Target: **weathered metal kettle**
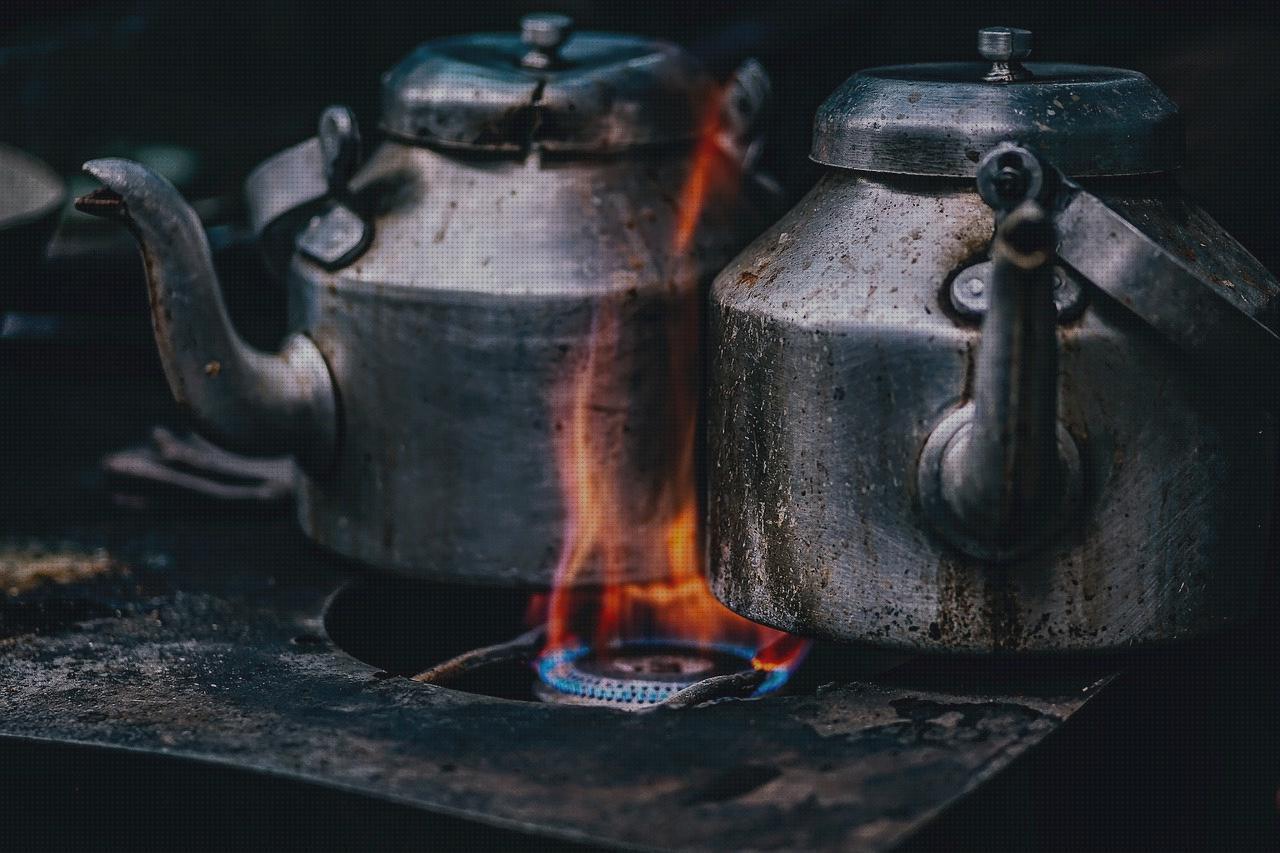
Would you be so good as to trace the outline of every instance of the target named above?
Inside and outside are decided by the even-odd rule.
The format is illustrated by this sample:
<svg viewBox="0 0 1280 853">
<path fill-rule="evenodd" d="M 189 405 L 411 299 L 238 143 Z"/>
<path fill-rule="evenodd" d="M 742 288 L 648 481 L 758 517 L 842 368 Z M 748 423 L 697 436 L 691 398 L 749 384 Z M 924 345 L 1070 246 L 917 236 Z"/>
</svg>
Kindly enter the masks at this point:
<svg viewBox="0 0 1280 853">
<path fill-rule="evenodd" d="M 758 65 L 749 62 L 730 80 L 728 97 L 688 54 L 669 44 L 622 35 L 572 32 L 571 22 L 560 15 L 526 17 L 522 33 L 473 35 L 429 42 L 383 76 L 382 143 L 362 165 L 354 117 L 342 107 L 325 111 L 318 136 L 262 164 L 247 183 L 252 217 L 261 233 L 304 212 L 288 271 L 292 334 L 277 354 L 254 351 L 229 326 L 200 222 L 170 184 L 134 162 L 101 159 L 85 165 L 106 187 L 80 201 L 81 209 L 121 217 L 139 238 L 149 275 L 156 338 L 172 390 L 218 438 L 239 449 L 297 454 L 304 468 L 298 512 L 306 534 L 336 552 L 400 573 L 497 583 L 549 585 L 565 519 L 552 444 L 558 426 L 547 392 L 589 338 L 594 308 L 604 299 L 621 299 L 626 322 L 618 346 L 626 399 L 598 401 L 623 406 L 630 444 L 617 452 L 644 458 L 637 469 L 660 481 L 667 462 L 653 436 L 661 431 L 665 329 L 659 318 L 672 307 L 673 281 L 709 277 L 751 237 L 750 197 L 726 191 L 707 198 L 696 238 L 676 256 L 677 200 L 703 130 L 714 123 L 716 155 L 747 176 L 753 150 L 753 117 L 769 85 Z"/>
<path fill-rule="evenodd" d="M 1263 574 L 1276 568 L 1269 541 L 1277 476 L 1274 425 L 1278 282 L 1179 191 L 1168 174 L 1180 164 L 1183 137 L 1176 107 L 1141 73 L 1107 68 L 1021 62 L 1031 48 L 1027 31 L 991 27 L 978 36 L 984 63 L 913 65 L 862 70 L 833 94 L 816 115 L 812 157 L 828 169 L 808 196 L 724 270 L 713 287 L 710 462 L 712 586 L 723 602 L 749 618 L 802 634 L 915 648 L 965 651 L 1099 649 L 1194 636 L 1247 611 Z"/>
</svg>

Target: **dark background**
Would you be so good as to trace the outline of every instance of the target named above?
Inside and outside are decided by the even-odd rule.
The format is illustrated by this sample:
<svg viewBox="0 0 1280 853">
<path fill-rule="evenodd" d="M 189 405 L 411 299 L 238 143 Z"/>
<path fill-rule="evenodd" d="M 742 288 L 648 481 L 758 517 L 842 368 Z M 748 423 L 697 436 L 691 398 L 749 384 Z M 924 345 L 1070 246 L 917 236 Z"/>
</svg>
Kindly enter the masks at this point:
<svg viewBox="0 0 1280 853">
<path fill-rule="evenodd" d="M 368 145 L 376 140 L 380 75 L 424 39 L 483 30 L 517 30 L 520 15 L 549 8 L 541 2 L 492 0 L 191 2 L 52 0 L 10 0 L 0 4 L 0 140 L 40 156 L 70 180 L 73 196 L 95 187 L 78 169 L 91 157 L 126 156 L 159 166 L 147 152 L 176 151 L 186 162 L 181 177 L 166 171 L 210 225 L 229 225 L 213 241 L 232 318 L 251 342 L 270 348 L 284 330 L 284 296 L 264 273 L 237 207 L 244 175 L 266 157 L 313 134 L 320 110 L 340 102 L 356 110 Z M 579 27 L 646 34 L 682 43 L 722 77 L 748 56 L 761 59 L 772 77 L 775 92 L 766 119 L 764 169 L 780 180 L 789 205 L 810 187 L 818 170 L 807 158 L 812 114 L 829 93 L 857 68 L 879 64 L 976 58 L 975 31 L 983 25 L 1023 26 L 1035 32 L 1034 58 L 1132 67 L 1150 75 L 1182 108 L 1188 129 L 1188 159 L 1181 178 L 1188 192 L 1271 270 L 1280 270 L 1275 188 L 1280 185 L 1280 159 L 1273 155 L 1280 124 L 1280 19 L 1269 2 L 1191 3 L 1127 0 L 1099 3 L 997 3 L 738 0 L 648 0 L 642 3 L 565 0 L 551 7 L 573 15 Z M 0 334 L 0 351 L 21 349 L 21 361 L 53 372 L 111 369 L 159 376 L 135 248 L 121 228 L 70 211 L 50 251 L 57 263 L 30 270 L 10 267 L 0 286 L 0 311 L 34 313 L 44 319 Z"/>
<path fill-rule="evenodd" d="M 562 1 L 554 4 L 489 0 L 205 2 L 77 2 L 73 0 L 9 0 L 0 6 L 0 140 L 28 149 L 69 175 L 86 159 L 158 143 L 187 146 L 199 153 L 193 195 L 234 193 L 246 171 L 268 154 L 312 134 L 319 110 L 335 101 L 353 106 L 367 130 L 376 123 L 379 75 L 422 40 L 467 31 L 516 29 L 520 14 L 549 7 L 572 14 L 580 28 L 627 31 L 678 40 L 722 73 L 749 55 L 761 59 L 773 77 L 775 91 L 766 164 L 794 197 L 809 187 L 815 173 L 806 156 L 813 109 L 852 71 L 873 64 L 975 58 L 975 29 L 992 24 L 1029 27 L 1036 34 L 1034 57 L 1137 68 L 1150 76 L 1182 107 L 1189 129 L 1190 159 L 1183 178 L 1188 188 L 1220 222 L 1273 270 L 1280 268 L 1280 246 L 1270 238 L 1278 222 L 1272 189 L 1280 182 L 1280 161 L 1273 155 L 1280 119 L 1280 21 L 1272 3 L 1182 3 L 1145 0 L 968 3 L 913 0 L 898 2 L 743 0 L 647 0 L 643 2 Z"/>
</svg>

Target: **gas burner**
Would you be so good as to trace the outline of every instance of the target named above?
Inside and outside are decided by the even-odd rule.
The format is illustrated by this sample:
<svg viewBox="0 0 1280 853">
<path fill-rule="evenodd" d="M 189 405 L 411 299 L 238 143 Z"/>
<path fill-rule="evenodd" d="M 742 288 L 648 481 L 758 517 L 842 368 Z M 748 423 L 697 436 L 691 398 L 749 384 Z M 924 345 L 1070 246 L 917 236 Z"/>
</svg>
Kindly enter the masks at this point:
<svg viewBox="0 0 1280 853">
<path fill-rule="evenodd" d="M 517 635 L 531 609 L 532 592 L 366 576 L 347 584 L 329 599 L 324 620 L 327 636 L 339 649 L 381 670 L 380 677 L 403 678 L 434 687 L 510 700 L 640 710 L 660 705 L 665 709 L 683 709 L 727 698 L 752 698 L 780 692 L 810 694 L 821 684 L 869 677 L 902 662 L 899 654 L 862 649 L 855 656 L 842 647 L 813 646 L 800 668 L 755 666 L 755 650 L 745 645 L 660 641 L 633 642 L 612 648 L 609 656 L 598 656 L 585 646 L 545 653 L 546 633 L 540 625 Z"/>
<path fill-rule="evenodd" d="M 675 641 L 647 641 L 626 644 L 613 648 L 609 656 L 599 656 L 586 646 L 550 652 L 539 658 L 536 668 L 540 680 L 534 687 L 534 693 L 541 700 L 549 703 L 609 707 L 625 710 L 640 710 L 667 702 L 682 691 L 710 680 L 753 672 L 754 651 L 748 648 L 724 644 L 701 646 Z M 761 695 L 777 688 L 785 681 L 785 674 L 778 672 L 762 679 L 752 695 Z"/>
</svg>

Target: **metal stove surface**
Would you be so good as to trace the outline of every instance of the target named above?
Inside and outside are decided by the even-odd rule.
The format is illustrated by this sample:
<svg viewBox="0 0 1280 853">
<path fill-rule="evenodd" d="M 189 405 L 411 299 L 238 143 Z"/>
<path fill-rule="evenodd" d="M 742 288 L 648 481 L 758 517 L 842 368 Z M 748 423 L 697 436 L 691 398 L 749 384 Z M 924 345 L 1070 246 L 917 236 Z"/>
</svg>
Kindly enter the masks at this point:
<svg viewBox="0 0 1280 853">
<path fill-rule="evenodd" d="M 493 698 L 411 682 L 340 651 L 324 631 L 324 603 L 346 582 L 379 583 L 303 542 L 288 511 L 230 510 L 174 499 L 155 502 L 147 512 L 109 507 L 92 463 L 123 434 L 140 435 L 146 420 L 98 429 L 85 418 L 49 417 L 50 439 L 69 449 L 66 465 L 6 486 L 4 547 L 13 560 L 32 550 L 86 556 L 50 563 L 51 577 L 0 596 L 0 744 L 95 746 L 181 761 L 264 774 L 547 838 L 643 848 L 884 849 L 898 844 L 1061 726 L 1106 680 L 1076 672 L 1034 695 L 959 695 L 899 681 L 836 683 L 810 693 L 639 714 Z M 98 568 L 58 576 L 59 566 L 98 559 Z M 138 404 L 132 417 L 145 418 L 149 407 Z"/>
</svg>

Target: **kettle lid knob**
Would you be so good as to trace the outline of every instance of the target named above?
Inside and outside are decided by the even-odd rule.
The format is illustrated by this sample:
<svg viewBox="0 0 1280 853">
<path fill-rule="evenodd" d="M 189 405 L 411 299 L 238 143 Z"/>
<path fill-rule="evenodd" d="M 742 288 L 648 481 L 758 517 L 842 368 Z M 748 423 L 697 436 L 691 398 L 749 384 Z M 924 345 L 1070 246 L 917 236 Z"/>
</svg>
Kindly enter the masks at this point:
<svg viewBox="0 0 1280 853">
<path fill-rule="evenodd" d="M 572 34 L 574 23 L 570 17 L 554 13 L 535 13 L 524 16 L 521 21 L 521 41 L 532 50 L 521 60 L 523 65 L 530 68 L 545 69 L 557 64 L 559 50 Z"/>
<path fill-rule="evenodd" d="M 993 63 L 992 68 L 984 78 L 987 82 L 1006 83 L 1029 79 L 1033 75 L 1021 66 L 1021 61 L 1031 54 L 1032 34 L 1030 30 L 1007 27 L 986 27 L 979 30 L 978 37 L 978 50 L 983 58 Z"/>
<path fill-rule="evenodd" d="M 1032 34 L 1030 30 L 1007 27 L 984 27 L 978 31 L 978 51 L 983 58 L 993 62 L 1004 62 L 1019 61 L 1029 56 L 1032 46 Z"/>
</svg>

